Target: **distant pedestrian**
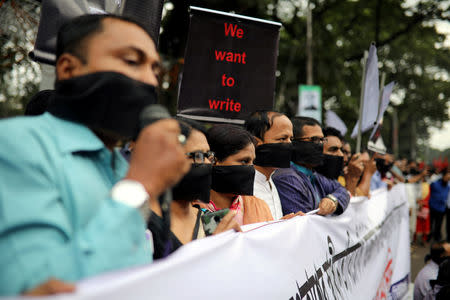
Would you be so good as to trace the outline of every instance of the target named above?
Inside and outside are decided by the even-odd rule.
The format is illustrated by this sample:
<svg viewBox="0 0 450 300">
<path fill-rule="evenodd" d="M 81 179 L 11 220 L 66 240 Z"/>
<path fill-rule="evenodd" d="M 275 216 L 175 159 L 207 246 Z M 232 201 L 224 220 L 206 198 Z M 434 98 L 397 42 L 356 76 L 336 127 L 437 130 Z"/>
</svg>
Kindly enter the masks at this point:
<svg viewBox="0 0 450 300">
<path fill-rule="evenodd" d="M 432 235 L 435 241 L 440 241 L 441 237 L 441 231 L 442 223 L 445 213 L 449 211 L 450 207 L 450 203 L 447 203 L 447 198 L 449 193 L 450 187 L 449 188 L 450 170 L 444 170 L 442 174 L 442 178 L 432 183 L 430 187 L 430 197 L 429 201 L 430 211 L 430 219 Z M 450 224 L 447 224 L 447 241 L 450 240 L 449 232 Z M 447 216 L 447 223 L 450 223 L 450 218 Z"/>
</svg>

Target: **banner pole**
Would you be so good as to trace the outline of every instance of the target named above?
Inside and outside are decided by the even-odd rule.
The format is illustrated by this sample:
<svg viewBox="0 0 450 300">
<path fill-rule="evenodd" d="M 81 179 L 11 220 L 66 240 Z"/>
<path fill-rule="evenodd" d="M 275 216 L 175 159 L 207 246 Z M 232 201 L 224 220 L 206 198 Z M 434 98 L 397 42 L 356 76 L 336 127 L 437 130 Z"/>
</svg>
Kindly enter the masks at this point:
<svg viewBox="0 0 450 300">
<path fill-rule="evenodd" d="M 361 88 L 360 103 L 359 112 L 358 131 L 356 149 L 356 153 L 360 153 L 361 149 L 362 126 L 362 119 L 364 104 L 365 83 L 366 75 L 366 66 L 368 57 L 368 53 L 367 49 L 364 53 L 363 64 L 363 72 Z"/>
<path fill-rule="evenodd" d="M 378 123 L 379 117 L 380 119 L 380 114 L 382 102 L 383 96 L 383 92 L 385 85 L 386 72 L 382 72 L 381 77 L 380 88 L 379 97 L 378 110 L 377 117 L 374 124 L 375 127 Z"/>
</svg>

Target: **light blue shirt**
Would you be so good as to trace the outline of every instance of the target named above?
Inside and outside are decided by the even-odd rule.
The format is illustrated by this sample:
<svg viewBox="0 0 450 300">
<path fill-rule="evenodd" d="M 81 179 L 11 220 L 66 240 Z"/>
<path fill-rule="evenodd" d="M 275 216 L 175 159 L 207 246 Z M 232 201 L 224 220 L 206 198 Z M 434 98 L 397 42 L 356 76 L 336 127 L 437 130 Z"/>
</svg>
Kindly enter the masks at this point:
<svg viewBox="0 0 450 300">
<path fill-rule="evenodd" d="M 152 256 L 148 242 L 145 238 L 145 226 L 144 221 L 137 210 L 112 200 L 109 195 L 111 187 L 126 174 L 128 165 L 118 151 L 110 152 L 95 134 L 85 126 L 57 118 L 48 113 L 35 117 L 21 117 L 0 121 L 0 295 L 16 294 L 32 288 L 46 281 L 51 277 L 67 281 L 74 281 L 103 272 L 152 262 Z"/>
<path fill-rule="evenodd" d="M 377 170 L 373 175 L 371 179 L 370 185 L 370 189 L 371 191 L 376 190 L 380 188 L 387 188 L 387 184 L 386 183 L 382 181 L 381 173 Z"/>
</svg>

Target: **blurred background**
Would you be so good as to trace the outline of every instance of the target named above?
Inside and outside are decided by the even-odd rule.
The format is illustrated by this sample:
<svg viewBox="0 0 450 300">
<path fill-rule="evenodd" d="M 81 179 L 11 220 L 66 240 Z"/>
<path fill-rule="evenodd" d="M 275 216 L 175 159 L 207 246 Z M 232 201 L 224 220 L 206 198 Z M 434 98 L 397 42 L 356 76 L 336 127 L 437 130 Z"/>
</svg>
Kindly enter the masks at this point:
<svg viewBox="0 0 450 300">
<path fill-rule="evenodd" d="M 426 0 L 309 0 L 220 0 L 198 1 L 173 0 L 165 1 L 159 41 L 159 46 L 164 68 L 160 86 L 160 102 L 166 105 L 175 114 L 180 73 L 183 69 L 183 60 L 189 24 L 188 6 L 192 5 L 259 18 L 281 22 L 283 26 L 280 35 L 275 102 L 275 109 L 292 116 L 296 114 L 298 102 L 298 85 L 309 83 L 321 86 L 324 108 L 334 110 L 346 124 L 350 133 L 357 119 L 361 89 L 362 61 L 364 51 L 368 49 L 371 42 L 375 42 L 378 49 L 379 70 L 386 73 L 386 83 L 393 80 L 397 83 L 383 123 L 382 136 L 389 151 L 397 156 L 422 160 L 429 163 L 436 159 L 450 159 L 450 1 Z M 0 0 L 0 118 L 20 115 L 31 96 L 39 90 L 39 84 L 42 78 L 40 66 L 29 58 L 28 53 L 33 49 L 40 17 L 40 2 L 35 0 Z M 311 52 L 307 55 L 307 25 L 309 21 L 311 31 Z M 307 68 L 308 59 L 312 69 L 308 76 Z"/>
</svg>

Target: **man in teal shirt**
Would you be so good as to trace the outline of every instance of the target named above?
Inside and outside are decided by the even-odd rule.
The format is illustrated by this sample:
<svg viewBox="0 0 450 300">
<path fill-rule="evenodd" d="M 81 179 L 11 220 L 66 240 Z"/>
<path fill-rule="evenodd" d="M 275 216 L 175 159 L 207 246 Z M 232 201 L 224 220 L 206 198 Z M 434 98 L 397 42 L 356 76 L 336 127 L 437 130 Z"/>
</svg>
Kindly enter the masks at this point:
<svg viewBox="0 0 450 300">
<path fill-rule="evenodd" d="M 77 18 L 62 28 L 59 33 L 56 65 L 57 79 L 54 99 L 48 113 L 35 117 L 21 117 L 0 121 L 0 295 L 26 294 L 33 295 L 71 291 L 74 287 L 63 282 L 73 282 L 83 278 L 104 272 L 152 262 L 151 241 L 145 239 L 145 221 L 140 212 L 146 212 L 162 192 L 177 182 L 188 170 L 190 165 L 179 142 L 180 129 L 174 120 L 163 120 L 146 127 L 140 131 L 129 167 L 114 146 L 120 137 L 128 137 L 136 131 L 138 117 L 143 107 L 153 102 L 159 58 L 149 34 L 138 24 L 131 20 L 107 15 L 92 15 Z"/>
</svg>

